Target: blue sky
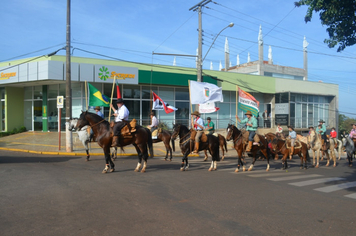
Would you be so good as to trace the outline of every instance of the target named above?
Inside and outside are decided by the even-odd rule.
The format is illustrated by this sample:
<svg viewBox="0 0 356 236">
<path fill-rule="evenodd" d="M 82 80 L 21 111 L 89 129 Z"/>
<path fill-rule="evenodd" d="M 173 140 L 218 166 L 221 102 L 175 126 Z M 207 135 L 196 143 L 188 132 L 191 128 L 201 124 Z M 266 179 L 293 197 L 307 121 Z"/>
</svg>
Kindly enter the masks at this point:
<svg viewBox="0 0 356 236">
<path fill-rule="evenodd" d="M 259 26 L 262 26 L 264 45 L 264 59 L 267 60 L 268 46 L 272 46 L 274 64 L 303 68 L 303 36 L 309 41 L 308 58 L 309 80 L 339 84 L 339 111 L 351 117 L 356 117 L 356 113 L 351 102 L 356 86 L 355 78 L 356 46 L 347 48 L 341 53 L 337 53 L 335 48 L 330 49 L 322 42 L 327 38 L 326 27 L 321 25 L 318 14 L 314 14 L 312 21 L 306 24 L 304 18 L 307 7 L 294 8 L 294 0 L 244 0 L 240 1 L 226 0 L 216 0 L 217 5 L 211 1 L 203 11 L 203 27 L 204 33 L 203 58 L 216 34 L 232 21 L 236 26 L 224 30 L 218 38 L 204 61 L 203 68 L 208 70 L 212 61 L 214 70 L 218 70 L 220 61 L 224 64 L 224 47 L 225 37 L 228 37 L 230 49 L 230 58 L 232 65 L 236 65 L 236 57 L 239 53 L 240 63 L 246 63 L 248 51 L 253 61 L 258 59 L 257 41 Z M 101 58 L 105 57 L 81 51 L 84 50 L 119 59 L 137 62 L 172 65 L 174 56 L 152 55 L 152 52 L 195 55 L 198 43 L 198 14 L 188 10 L 200 1 L 142 0 L 121 1 L 113 0 L 71 0 L 71 40 L 74 56 Z M 66 0 L 13 0 L 3 2 L 1 10 L 2 36 L 0 43 L 0 61 L 48 54 L 66 45 Z M 195 58 L 176 57 L 177 66 L 195 67 Z M 63 50 L 57 54 L 66 55 Z"/>
</svg>

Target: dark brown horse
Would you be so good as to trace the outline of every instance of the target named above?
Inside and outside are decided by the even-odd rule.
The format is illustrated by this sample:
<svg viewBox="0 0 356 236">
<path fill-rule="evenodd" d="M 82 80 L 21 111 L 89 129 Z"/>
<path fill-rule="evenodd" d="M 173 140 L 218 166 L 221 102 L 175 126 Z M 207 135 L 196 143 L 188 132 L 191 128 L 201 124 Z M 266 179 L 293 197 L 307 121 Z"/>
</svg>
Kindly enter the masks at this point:
<svg viewBox="0 0 356 236">
<path fill-rule="evenodd" d="M 277 152 L 273 151 L 271 144 L 271 143 L 274 139 L 278 138 L 276 134 L 271 132 L 270 132 L 266 134 L 265 135 L 266 139 L 268 143 L 268 154 L 274 154 L 275 156 L 275 158 L 273 159 L 278 160 L 279 156 L 278 154 L 280 153 L 275 153 Z"/>
<path fill-rule="evenodd" d="M 231 124 L 229 124 L 228 123 L 226 140 L 228 141 L 233 140 L 235 150 L 237 151 L 238 157 L 238 164 L 236 170 L 235 168 L 235 172 L 238 172 L 241 166 L 243 167 L 243 171 L 245 171 L 245 167 L 244 164 L 242 160 L 242 155 L 247 145 L 243 143 L 242 131 L 240 130 L 235 126 Z M 257 134 L 259 136 L 260 142 L 260 146 L 256 145 L 253 145 L 251 150 L 251 154 L 253 158 L 253 161 L 251 165 L 248 170 L 251 171 L 253 168 L 254 164 L 256 160 L 256 155 L 259 151 L 264 155 L 267 160 L 267 167 L 266 171 L 269 171 L 270 166 L 269 163 L 269 157 L 267 154 L 267 146 L 268 144 L 264 136 Z"/>
<path fill-rule="evenodd" d="M 284 140 L 276 138 L 271 142 L 273 151 L 277 153 L 281 153 L 283 155 L 282 160 L 283 169 L 287 169 L 288 167 L 287 161 L 287 157 L 291 155 L 297 155 L 300 157 L 301 161 L 300 168 L 303 169 L 307 169 L 307 162 L 310 158 L 309 157 L 308 148 L 307 144 L 304 143 L 299 141 L 299 142 L 301 146 L 297 146 L 297 142 L 296 140 L 295 145 L 293 153 L 289 153 L 291 152 L 291 148 L 290 147 L 291 141 L 289 140 Z"/>
<path fill-rule="evenodd" d="M 172 161 L 172 148 L 174 153 L 175 149 L 175 146 L 174 141 L 171 137 L 171 133 L 169 131 L 165 130 L 161 131 L 163 132 L 158 132 L 157 139 L 152 139 L 153 143 L 163 142 L 165 146 L 166 150 L 166 154 L 165 159 L 167 162 L 168 154 L 169 153 L 170 155 L 170 161 Z M 170 141 L 172 145 L 172 147 L 171 148 Z"/>
<path fill-rule="evenodd" d="M 225 151 L 228 152 L 227 147 L 227 143 L 225 137 L 222 135 L 218 134 L 219 141 L 219 145 L 221 149 L 222 153 L 221 161 L 225 160 L 224 159 Z M 207 150 L 204 150 L 205 157 L 204 160 L 205 161 L 208 159 Z"/>
<path fill-rule="evenodd" d="M 106 165 L 102 173 L 107 173 L 108 171 L 113 172 L 115 166 L 110 156 L 110 149 L 112 142 L 111 128 L 108 122 L 96 114 L 92 113 L 86 111 L 81 113 L 80 117 L 78 120 L 76 128 L 80 129 L 86 125 L 90 125 L 92 129 L 97 138 L 96 140 L 100 147 L 102 147 L 104 152 Z M 136 131 L 128 138 L 120 136 L 120 144 L 121 148 L 130 144 L 134 146 L 138 154 L 139 161 L 135 170 L 137 172 L 141 169 L 142 158 L 144 161 L 143 167 L 141 172 L 145 172 L 147 164 L 148 154 L 148 147 L 150 151 L 150 156 L 153 157 L 153 153 L 151 132 L 148 129 L 141 126 L 136 126 Z"/>
<path fill-rule="evenodd" d="M 176 124 L 173 126 L 173 130 L 172 139 L 174 140 L 179 136 L 180 142 L 179 140 L 180 144 L 181 151 L 183 155 L 181 167 L 180 169 L 181 171 L 188 170 L 189 166 L 188 159 L 188 155 L 193 151 L 192 147 L 194 148 L 195 144 L 195 140 L 191 140 L 191 131 L 185 126 L 180 124 Z M 219 139 L 213 135 L 209 134 L 208 136 L 207 134 L 207 142 L 204 142 L 200 141 L 199 147 L 199 151 L 204 150 L 209 150 L 209 152 L 212 157 L 212 162 L 209 171 L 218 169 L 217 168 L 217 161 L 220 161 L 219 152 Z"/>
</svg>

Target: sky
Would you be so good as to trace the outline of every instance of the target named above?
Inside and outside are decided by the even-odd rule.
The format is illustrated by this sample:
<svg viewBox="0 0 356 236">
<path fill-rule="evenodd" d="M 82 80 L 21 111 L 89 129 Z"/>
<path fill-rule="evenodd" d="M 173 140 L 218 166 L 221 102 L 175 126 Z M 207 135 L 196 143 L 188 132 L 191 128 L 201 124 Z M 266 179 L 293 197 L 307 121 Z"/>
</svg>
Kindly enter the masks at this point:
<svg viewBox="0 0 356 236">
<path fill-rule="evenodd" d="M 323 42 L 328 36 L 325 26 L 321 25 L 318 12 L 314 14 L 311 22 L 305 24 L 304 17 L 307 10 L 307 6 L 294 7 L 295 0 L 215 0 L 202 9 L 203 41 L 203 57 L 207 55 L 203 63 L 203 69 L 209 69 L 212 61 L 214 70 L 218 70 L 220 61 L 224 66 L 224 45 L 227 36 L 229 43 L 231 65 L 235 66 L 238 54 L 241 63 L 247 62 L 247 53 L 251 54 L 251 61 L 258 60 L 258 32 L 261 25 L 264 44 L 264 60 L 268 60 L 268 46 L 272 46 L 273 64 L 303 68 L 303 37 L 308 41 L 308 80 L 339 85 L 339 112 L 350 117 L 356 117 L 356 113 L 352 103 L 355 94 L 356 84 L 354 78 L 356 74 L 356 46 L 349 47 L 339 54 L 336 48 L 330 48 Z M 157 55 L 152 53 L 163 53 L 195 55 L 198 45 L 198 12 L 188 10 L 201 1 L 178 0 L 132 0 L 128 1 L 106 0 L 71 0 L 71 43 L 73 56 L 118 60 L 155 64 L 173 65 L 174 56 Z M 2 35 L 0 43 L 0 62 L 48 54 L 66 46 L 66 28 L 67 0 L 12 0 L 3 2 L 1 9 Z M 195 57 L 176 57 L 176 66 L 195 68 Z M 230 23 L 234 22 L 234 27 L 225 29 L 218 37 L 212 46 L 213 40 L 220 31 Z M 65 55 L 65 50 L 61 50 L 56 55 Z M 211 45 L 211 50 L 206 54 Z"/>
</svg>

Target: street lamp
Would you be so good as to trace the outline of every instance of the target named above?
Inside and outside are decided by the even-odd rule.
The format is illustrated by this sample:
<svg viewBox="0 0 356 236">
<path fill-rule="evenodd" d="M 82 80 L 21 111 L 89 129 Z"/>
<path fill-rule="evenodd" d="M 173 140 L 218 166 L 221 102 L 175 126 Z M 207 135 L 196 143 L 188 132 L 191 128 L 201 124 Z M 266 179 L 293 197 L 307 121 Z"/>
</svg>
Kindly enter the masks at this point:
<svg viewBox="0 0 356 236">
<path fill-rule="evenodd" d="M 214 44 L 217 38 L 222 32 L 223 31 L 228 28 L 234 26 L 234 23 L 231 22 L 231 23 L 220 31 L 215 37 L 212 44 L 211 45 L 208 50 L 203 59 L 202 58 L 201 50 L 198 54 L 198 74 L 197 81 L 200 82 L 201 82 L 202 76 L 202 64 L 210 50 Z M 203 42 L 199 41 L 199 45 L 201 45 L 201 43 Z"/>
</svg>

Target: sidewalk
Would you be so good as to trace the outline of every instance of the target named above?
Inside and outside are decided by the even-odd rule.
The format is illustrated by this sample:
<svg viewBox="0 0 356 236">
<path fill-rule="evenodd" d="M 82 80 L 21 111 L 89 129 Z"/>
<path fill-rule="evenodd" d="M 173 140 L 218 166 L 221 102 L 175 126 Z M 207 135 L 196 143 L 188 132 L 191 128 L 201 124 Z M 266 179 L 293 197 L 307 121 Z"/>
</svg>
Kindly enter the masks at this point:
<svg viewBox="0 0 356 236">
<path fill-rule="evenodd" d="M 70 156 L 86 156 L 85 148 L 80 141 L 76 132 L 72 132 L 73 148 L 73 152 L 66 152 L 66 133 L 61 131 L 61 145 L 59 149 L 59 132 L 53 132 L 30 131 L 22 133 L 16 134 L 0 138 L 0 150 L 14 151 L 19 152 L 25 152 L 39 154 L 59 155 Z M 93 143 L 89 143 L 89 152 L 91 156 L 104 156 L 103 149 L 95 142 L 91 142 Z M 166 150 L 163 142 L 153 143 L 154 155 L 157 156 L 165 156 Z M 137 153 L 133 145 L 129 145 L 125 147 L 123 153 L 119 148 L 117 155 L 120 156 L 137 156 Z M 171 153 L 174 156 L 182 156 L 179 146 L 179 141 L 175 141 L 175 146 L 176 152 Z"/>
</svg>

